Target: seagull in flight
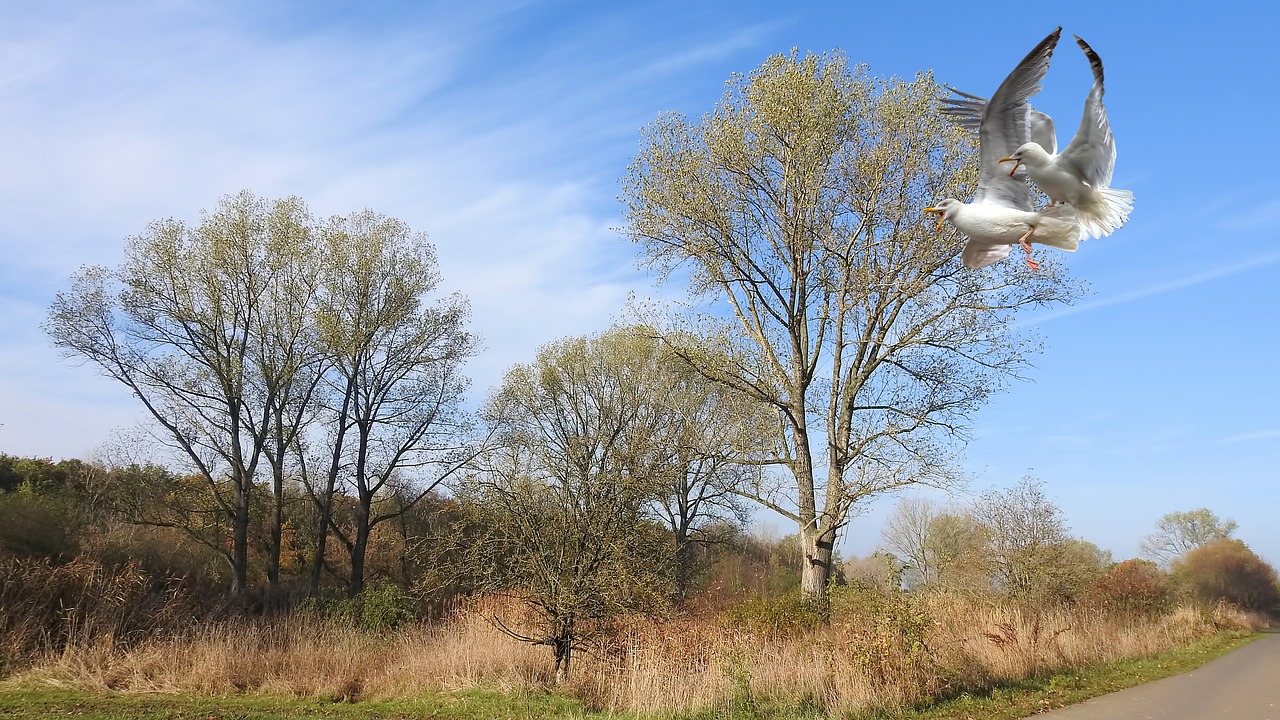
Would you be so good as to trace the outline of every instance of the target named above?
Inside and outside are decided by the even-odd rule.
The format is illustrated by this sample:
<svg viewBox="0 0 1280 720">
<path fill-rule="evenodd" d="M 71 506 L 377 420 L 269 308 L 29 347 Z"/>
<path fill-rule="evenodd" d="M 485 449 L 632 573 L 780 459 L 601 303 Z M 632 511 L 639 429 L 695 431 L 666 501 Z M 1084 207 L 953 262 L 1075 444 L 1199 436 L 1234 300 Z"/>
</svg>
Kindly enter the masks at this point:
<svg viewBox="0 0 1280 720">
<path fill-rule="evenodd" d="M 1093 49 L 1080 37 L 1074 36 L 1077 43 L 1088 58 L 1094 78 L 1094 83 L 1086 99 L 1081 123 L 1073 139 L 1061 154 L 1056 154 L 1054 148 L 1035 141 L 1034 137 L 1000 162 L 1014 161 L 1014 173 L 1024 164 L 1028 176 L 1052 201 L 1069 203 L 1075 207 L 1086 237 L 1106 237 L 1126 222 L 1133 206 L 1134 195 L 1131 191 L 1110 188 L 1116 156 L 1116 146 L 1102 98 L 1104 91 L 1104 73 L 1102 61 Z"/>
<path fill-rule="evenodd" d="M 1026 265 L 1033 270 L 1039 270 L 1039 263 L 1032 259 L 1031 243 L 1043 244 L 1069 251 L 1077 250 L 1081 229 L 1075 206 L 1067 204 L 1053 205 L 1038 211 L 1033 207 L 1029 188 L 1024 181 L 1000 168 L 1000 162 L 1030 141 L 1033 113 L 1027 99 L 1038 91 L 1061 31 L 1060 26 L 1038 44 L 1018 65 L 1000 85 L 990 100 L 982 103 L 978 119 L 980 176 L 977 188 L 970 203 L 947 198 L 923 210 L 940 215 L 937 230 L 947 221 L 968 238 L 961 255 L 964 266 L 973 269 L 985 267 L 1007 257 L 1013 245 L 1019 245 L 1026 254 Z"/>
<path fill-rule="evenodd" d="M 1082 38 L 1073 36 L 1089 60 L 1095 83 L 1086 99 L 1081 124 L 1072 141 L 1061 154 L 1057 154 L 1057 142 L 1052 117 L 1029 107 L 1029 140 L 999 162 L 1015 162 L 1010 175 L 1016 179 L 1030 178 L 1055 203 L 1070 203 L 1075 207 L 1085 238 L 1107 236 L 1126 222 L 1133 206 L 1133 192 L 1110 188 L 1116 154 L 1115 144 L 1102 98 L 1104 91 L 1104 72 L 1100 57 Z M 957 97 L 944 98 L 941 112 L 961 127 L 977 131 L 987 102 L 985 98 L 949 88 Z"/>
</svg>

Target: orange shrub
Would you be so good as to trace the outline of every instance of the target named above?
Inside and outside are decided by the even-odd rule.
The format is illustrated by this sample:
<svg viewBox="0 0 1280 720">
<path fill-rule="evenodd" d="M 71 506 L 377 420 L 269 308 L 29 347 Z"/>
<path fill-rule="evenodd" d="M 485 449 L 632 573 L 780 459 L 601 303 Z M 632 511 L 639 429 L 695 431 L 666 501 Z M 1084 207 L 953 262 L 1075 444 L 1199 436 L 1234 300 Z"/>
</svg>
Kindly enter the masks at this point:
<svg viewBox="0 0 1280 720">
<path fill-rule="evenodd" d="M 1280 609 L 1280 589 L 1277 585 L 1277 571 L 1254 553 L 1241 541 L 1228 538 L 1208 543 L 1192 550 L 1174 563 L 1173 571 L 1196 599 L 1210 603 L 1224 601 L 1249 611 L 1268 612 Z"/>
<path fill-rule="evenodd" d="M 1167 611 L 1172 604 L 1173 596 L 1168 575 L 1153 562 L 1139 559 L 1130 559 L 1117 564 L 1089 587 L 1085 594 L 1085 600 L 1092 605 L 1109 612 L 1120 614 L 1138 614 L 1150 616 Z"/>
</svg>

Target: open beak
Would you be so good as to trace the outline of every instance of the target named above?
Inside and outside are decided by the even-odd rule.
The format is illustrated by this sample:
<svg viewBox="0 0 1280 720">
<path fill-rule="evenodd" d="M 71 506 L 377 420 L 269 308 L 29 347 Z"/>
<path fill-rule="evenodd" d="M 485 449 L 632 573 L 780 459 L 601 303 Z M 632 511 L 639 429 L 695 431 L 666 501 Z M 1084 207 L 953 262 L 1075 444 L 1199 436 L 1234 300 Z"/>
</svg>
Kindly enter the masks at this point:
<svg viewBox="0 0 1280 720">
<path fill-rule="evenodd" d="M 931 207 L 923 208 L 924 212 L 930 212 L 940 214 L 939 220 L 935 229 L 935 232 L 940 232 L 943 226 L 945 218 L 943 209 Z"/>
<path fill-rule="evenodd" d="M 998 163 L 1009 162 L 1015 162 L 1014 166 L 1009 173 L 1009 176 L 1012 177 L 1017 170 L 1021 163 L 1022 162 L 1011 157 L 1004 157 L 999 160 Z"/>
</svg>

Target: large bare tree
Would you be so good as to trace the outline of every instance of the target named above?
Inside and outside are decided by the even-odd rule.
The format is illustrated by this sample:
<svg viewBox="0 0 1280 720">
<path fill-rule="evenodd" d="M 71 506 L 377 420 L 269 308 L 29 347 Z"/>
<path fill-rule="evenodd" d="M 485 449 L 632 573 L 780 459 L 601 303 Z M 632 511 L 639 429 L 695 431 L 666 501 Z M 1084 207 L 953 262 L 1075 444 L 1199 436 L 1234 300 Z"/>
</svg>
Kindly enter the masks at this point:
<svg viewBox="0 0 1280 720">
<path fill-rule="evenodd" d="M 331 528 L 351 555 L 348 591 L 353 597 L 363 589 L 365 558 L 372 529 L 378 524 L 401 516 L 471 458 L 474 449 L 465 441 L 470 422 L 459 406 L 470 381 L 461 373 L 463 363 L 478 352 L 478 339 L 465 329 L 471 312 L 466 298 L 456 294 L 432 299 L 440 279 L 434 246 L 399 220 L 366 211 L 332 219 L 320 230 L 326 259 L 321 275 L 315 314 L 319 344 L 329 362 L 326 422 L 330 426 L 328 464 L 322 489 L 317 481 L 309 483 L 321 509 L 312 577 L 314 589 L 323 558 L 325 539 Z M 333 520 L 332 501 L 344 478 L 356 501 L 349 530 Z"/>
<path fill-rule="evenodd" d="M 935 107 L 942 90 L 927 74 L 909 81 L 876 79 L 836 54 L 773 56 L 750 75 L 733 77 L 715 110 L 697 122 L 667 114 L 645 129 L 641 148 L 622 184 L 628 234 L 641 248 L 643 262 L 666 278 L 685 278 L 697 311 L 653 323 L 670 328 L 669 342 L 707 377 L 772 409 L 778 422 L 768 452 L 785 473 L 783 486 L 757 485 L 742 492 L 796 522 L 803 550 L 802 594 L 824 600 L 836 537 L 856 504 L 876 495 L 916 483 L 946 484 L 953 474 L 949 459 L 965 432 L 967 419 L 1009 376 L 1023 369 L 1034 342 L 1011 326 L 1018 309 L 1068 299 L 1073 290 L 1053 267 L 1034 275 L 1007 264 L 978 272 L 963 269 L 957 259 L 961 238 L 937 232 L 920 211 L 939 196 L 965 197 L 976 178 L 972 149 L 960 130 L 940 118 Z M 703 337 L 702 347 L 684 342 L 690 335 Z"/>
<path fill-rule="evenodd" d="M 273 341 L 272 333 L 296 333 L 303 319 L 280 286 L 289 283 L 293 261 L 307 255 L 307 229 L 311 218 L 296 197 L 269 203 L 246 192 L 225 198 L 194 227 L 173 219 L 152 222 L 144 233 L 129 239 L 119 268 L 87 267 L 75 275 L 71 290 L 56 295 L 44 328 L 65 356 L 91 362 L 132 391 L 163 430 L 161 435 L 207 483 L 217 508 L 231 528 L 230 561 L 233 593 L 247 588 L 250 519 L 255 477 L 271 437 L 292 435 L 294 430 L 280 425 L 297 419 L 273 412 L 289 404 L 282 394 L 295 392 L 295 377 L 309 361 L 301 359 L 301 346 Z"/>
</svg>

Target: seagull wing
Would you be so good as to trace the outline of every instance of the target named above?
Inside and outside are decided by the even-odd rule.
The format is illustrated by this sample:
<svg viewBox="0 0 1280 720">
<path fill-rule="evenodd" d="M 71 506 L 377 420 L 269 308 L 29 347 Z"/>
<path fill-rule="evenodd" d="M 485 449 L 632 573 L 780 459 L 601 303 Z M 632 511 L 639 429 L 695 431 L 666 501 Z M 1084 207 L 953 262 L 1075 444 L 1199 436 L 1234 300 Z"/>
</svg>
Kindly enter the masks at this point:
<svg viewBox="0 0 1280 720">
<path fill-rule="evenodd" d="M 1008 156 L 1029 139 L 1030 127 L 1028 98 L 1040 90 L 1040 83 L 1048 69 L 1049 61 L 1061 33 L 1060 26 L 1037 45 L 1005 79 L 983 109 L 979 130 L 980 140 L 980 178 L 973 202 L 992 202 L 1009 207 L 1028 211 L 1032 210 L 1031 194 L 1025 182 L 1009 176 L 1008 171 L 1000 169 L 999 160 Z"/>
<path fill-rule="evenodd" d="M 979 131 L 982 114 L 988 101 L 986 98 L 961 91 L 947 85 L 947 89 L 959 97 L 947 97 L 942 99 L 940 111 L 947 119 L 965 129 L 975 132 Z M 1050 116 L 1028 105 L 1029 134 L 1030 140 L 1037 143 L 1051 154 L 1056 153 L 1057 146 L 1054 122 Z"/>
<path fill-rule="evenodd" d="M 1070 163 L 1070 167 L 1086 182 L 1094 188 L 1109 187 L 1112 178 L 1116 154 L 1116 147 L 1103 101 L 1104 85 L 1103 65 L 1099 57 L 1085 41 L 1076 36 L 1076 41 L 1089 60 L 1094 77 L 1094 83 L 1085 102 L 1082 120 L 1076 134 L 1060 157 Z"/>
<path fill-rule="evenodd" d="M 946 97 L 942 99 L 940 111 L 947 119 L 965 129 L 976 133 L 979 129 L 983 112 L 988 102 L 986 98 L 961 91 L 953 87 L 947 86 L 947 89 L 959 97 Z"/>
<path fill-rule="evenodd" d="M 1005 258 L 1009 255 L 1013 245 L 1007 244 L 992 244 L 977 242 L 971 239 L 966 242 L 962 252 L 962 265 L 969 269 L 979 269 L 993 264 Z"/>
<path fill-rule="evenodd" d="M 1057 153 L 1057 143 L 1054 123 L 1051 117 L 1047 114 L 1039 111 L 1029 105 L 1029 140 L 1038 144 L 1051 155 Z"/>
</svg>

